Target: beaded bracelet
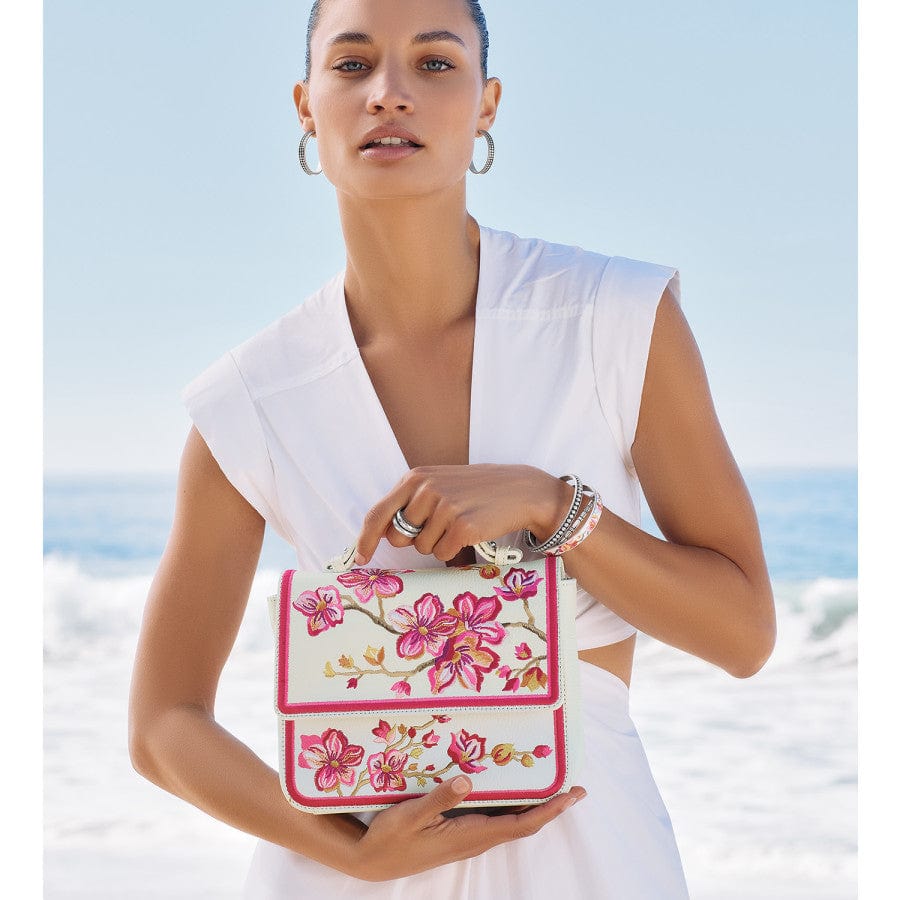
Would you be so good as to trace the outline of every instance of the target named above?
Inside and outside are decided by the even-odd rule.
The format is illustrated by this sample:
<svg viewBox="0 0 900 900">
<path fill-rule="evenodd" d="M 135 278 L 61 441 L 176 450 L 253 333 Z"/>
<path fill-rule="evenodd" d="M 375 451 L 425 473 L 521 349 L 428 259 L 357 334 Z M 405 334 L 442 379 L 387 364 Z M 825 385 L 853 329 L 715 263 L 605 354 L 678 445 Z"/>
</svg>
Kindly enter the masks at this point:
<svg viewBox="0 0 900 900">
<path fill-rule="evenodd" d="M 586 538 L 596 524 L 596 520 L 590 525 L 590 520 L 597 507 L 602 511 L 599 495 L 588 485 L 583 485 L 578 475 L 563 475 L 560 480 L 568 481 L 574 479 L 576 489 L 572 504 L 564 522 L 550 538 L 540 544 L 530 530 L 526 529 L 524 533 L 525 544 L 533 551 L 556 555 L 566 551 L 558 549 L 563 546 L 567 549 L 571 549 Z M 581 498 L 585 494 L 594 500 L 580 512 Z M 599 511 L 594 518 L 599 519 Z"/>
<path fill-rule="evenodd" d="M 593 531 L 600 519 L 603 509 L 599 496 L 595 492 L 589 509 L 590 511 L 587 520 L 579 530 L 568 540 L 559 546 L 554 548 L 549 549 L 545 552 L 550 555 L 560 555 L 574 548 L 584 541 Z"/>
<path fill-rule="evenodd" d="M 564 546 L 569 549 L 582 541 L 590 531 L 584 531 L 588 526 L 588 521 L 600 502 L 599 494 L 586 484 L 584 492 L 589 501 L 574 522 L 553 546 L 543 551 L 547 554 L 559 555 L 560 548 Z M 575 544 L 571 543 L 583 531 L 584 535 Z"/>
<path fill-rule="evenodd" d="M 546 541 L 540 543 L 530 530 L 525 529 L 524 534 L 525 542 L 529 549 L 538 552 L 545 552 L 547 548 L 555 546 L 567 539 L 569 529 L 575 519 L 580 508 L 583 495 L 583 488 L 579 476 L 566 474 L 559 478 L 570 483 L 570 479 L 574 480 L 575 493 L 568 512 L 562 524 Z"/>
</svg>

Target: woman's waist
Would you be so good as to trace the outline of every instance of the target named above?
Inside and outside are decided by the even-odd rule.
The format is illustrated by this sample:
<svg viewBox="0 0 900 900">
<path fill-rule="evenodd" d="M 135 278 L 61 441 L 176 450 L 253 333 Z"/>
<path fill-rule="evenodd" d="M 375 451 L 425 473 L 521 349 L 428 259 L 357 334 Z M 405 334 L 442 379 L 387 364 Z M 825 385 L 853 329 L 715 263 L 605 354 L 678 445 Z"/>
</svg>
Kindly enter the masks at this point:
<svg viewBox="0 0 900 900">
<path fill-rule="evenodd" d="M 627 690 L 630 686 L 636 638 L 636 633 L 631 636 L 615 643 L 588 649 L 579 650 L 578 654 L 579 660 L 606 671 L 620 680 Z"/>
</svg>

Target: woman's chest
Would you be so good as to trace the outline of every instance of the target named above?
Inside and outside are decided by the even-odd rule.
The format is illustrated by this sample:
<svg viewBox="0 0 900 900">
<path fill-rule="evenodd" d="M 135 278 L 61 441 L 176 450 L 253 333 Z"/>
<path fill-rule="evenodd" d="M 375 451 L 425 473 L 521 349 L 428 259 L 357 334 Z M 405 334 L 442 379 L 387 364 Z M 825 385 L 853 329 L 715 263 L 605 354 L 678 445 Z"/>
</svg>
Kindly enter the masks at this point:
<svg viewBox="0 0 900 900">
<path fill-rule="evenodd" d="M 472 327 L 468 326 L 439 340 L 384 344 L 361 351 L 360 355 L 390 430 L 408 468 L 439 465 L 467 465 L 470 461 L 471 394 L 472 388 Z"/>
</svg>

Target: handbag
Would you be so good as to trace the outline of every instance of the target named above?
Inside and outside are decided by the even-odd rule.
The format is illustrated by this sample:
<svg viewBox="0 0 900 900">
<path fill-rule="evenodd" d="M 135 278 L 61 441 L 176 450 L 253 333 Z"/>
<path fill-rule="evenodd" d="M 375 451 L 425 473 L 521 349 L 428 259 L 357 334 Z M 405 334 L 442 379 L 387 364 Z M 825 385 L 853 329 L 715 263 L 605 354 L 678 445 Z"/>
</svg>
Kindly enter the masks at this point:
<svg viewBox="0 0 900 900">
<path fill-rule="evenodd" d="M 324 813 L 378 810 L 427 792 L 443 780 L 465 772 L 474 787 L 460 807 L 535 804 L 570 788 L 583 756 L 575 630 L 575 580 L 566 575 L 560 555 L 522 562 L 522 551 L 486 541 L 474 546 L 486 564 L 420 569 L 387 569 L 352 566 L 355 546 L 331 560 L 323 571 L 284 570 L 278 594 L 268 598 L 275 637 L 275 705 L 278 719 L 280 784 L 289 803 L 305 812 Z"/>
</svg>

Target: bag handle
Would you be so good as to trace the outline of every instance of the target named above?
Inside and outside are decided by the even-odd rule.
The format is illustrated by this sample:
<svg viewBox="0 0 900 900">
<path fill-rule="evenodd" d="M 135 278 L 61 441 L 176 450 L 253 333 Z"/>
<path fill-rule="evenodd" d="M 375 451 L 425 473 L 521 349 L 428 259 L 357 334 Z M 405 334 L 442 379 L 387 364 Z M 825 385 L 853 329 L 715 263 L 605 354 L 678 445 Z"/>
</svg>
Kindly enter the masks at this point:
<svg viewBox="0 0 900 900">
<path fill-rule="evenodd" d="M 519 563 L 522 559 L 523 554 L 520 549 L 509 546 L 498 547 L 496 542 L 488 540 L 473 544 L 475 551 L 479 554 L 489 563 L 501 566 Z M 354 558 L 356 551 L 356 543 L 346 549 L 340 554 L 332 558 L 326 565 L 326 571 L 340 573 L 348 571 L 354 564 Z"/>
</svg>

